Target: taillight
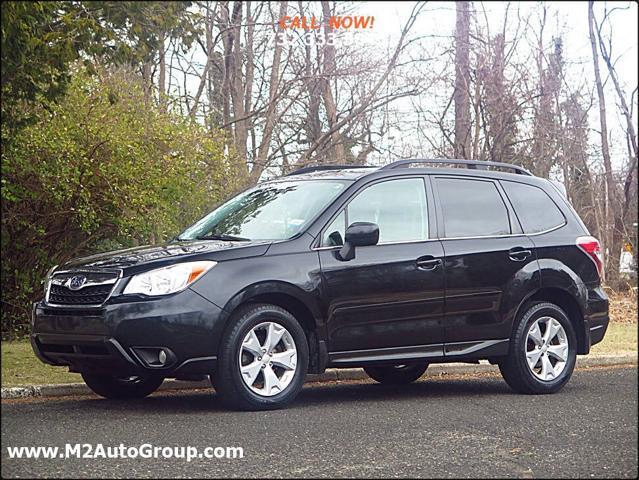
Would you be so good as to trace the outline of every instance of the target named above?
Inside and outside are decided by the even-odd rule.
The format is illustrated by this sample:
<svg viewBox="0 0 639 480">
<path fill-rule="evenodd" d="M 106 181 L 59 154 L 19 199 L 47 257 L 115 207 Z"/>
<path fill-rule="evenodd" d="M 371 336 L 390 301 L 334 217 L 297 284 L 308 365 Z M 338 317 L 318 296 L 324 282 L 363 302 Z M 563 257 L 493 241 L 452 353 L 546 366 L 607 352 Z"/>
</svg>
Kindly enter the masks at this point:
<svg viewBox="0 0 639 480">
<path fill-rule="evenodd" d="M 596 266 L 600 279 L 602 276 L 604 264 L 603 253 L 600 246 L 599 241 L 595 237 L 589 236 L 583 236 L 577 238 L 576 243 L 579 248 L 583 251 L 592 259 Z"/>
</svg>

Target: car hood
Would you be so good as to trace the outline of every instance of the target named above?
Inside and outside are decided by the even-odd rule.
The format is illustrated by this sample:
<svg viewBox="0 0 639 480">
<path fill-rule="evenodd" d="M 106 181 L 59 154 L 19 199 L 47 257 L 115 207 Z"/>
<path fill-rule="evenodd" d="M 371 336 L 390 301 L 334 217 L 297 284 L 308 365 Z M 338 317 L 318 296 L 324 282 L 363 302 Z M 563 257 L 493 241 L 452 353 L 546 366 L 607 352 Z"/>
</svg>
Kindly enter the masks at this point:
<svg viewBox="0 0 639 480">
<path fill-rule="evenodd" d="M 143 246 L 92 255 L 71 260 L 60 266 L 57 270 L 90 269 L 123 269 L 125 274 L 172 264 L 188 260 L 209 260 L 222 261 L 237 258 L 246 258 L 264 255 L 272 242 L 268 241 L 239 241 L 235 242 L 211 240 L 200 240 L 198 241 L 177 241 L 155 246 Z"/>
</svg>

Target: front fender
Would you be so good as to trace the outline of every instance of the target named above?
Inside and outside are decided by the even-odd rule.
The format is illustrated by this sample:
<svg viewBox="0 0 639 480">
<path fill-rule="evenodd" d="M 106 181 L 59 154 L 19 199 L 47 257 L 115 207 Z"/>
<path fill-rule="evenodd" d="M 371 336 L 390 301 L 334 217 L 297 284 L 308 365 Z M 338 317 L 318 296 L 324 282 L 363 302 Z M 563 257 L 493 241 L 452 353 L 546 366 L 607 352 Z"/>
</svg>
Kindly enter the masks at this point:
<svg viewBox="0 0 639 480">
<path fill-rule="evenodd" d="M 224 305 L 223 310 L 229 314 L 233 312 L 239 305 L 248 302 L 257 297 L 269 295 L 285 295 L 294 299 L 302 303 L 310 311 L 317 327 L 321 324 L 321 315 L 317 300 L 315 299 L 313 295 L 290 283 L 279 281 L 265 281 L 250 285 L 243 289 L 235 295 Z"/>
</svg>

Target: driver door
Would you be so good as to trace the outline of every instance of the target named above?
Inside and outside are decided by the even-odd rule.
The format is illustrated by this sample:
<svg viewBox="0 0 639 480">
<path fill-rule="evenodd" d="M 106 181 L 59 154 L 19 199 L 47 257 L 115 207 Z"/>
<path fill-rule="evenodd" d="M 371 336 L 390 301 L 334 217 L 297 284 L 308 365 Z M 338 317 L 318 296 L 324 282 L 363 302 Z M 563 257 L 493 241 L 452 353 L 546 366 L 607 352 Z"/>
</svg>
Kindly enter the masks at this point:
<svg viewBox="0 0 639 480">
<path fill-rule="evenodd" d="M 442 322 L 444 303 L 443 249 L 434 232 L 430 232 L 429 225 L 435 225 L 435 216 L 428 211 L 433 198 L 427 191 L 424 177 L 403 177 L 382 180 L 364 187 L 357 192 L 342 211 L 338 213 L 323 232 L 319 253 L 327 313 L 327 330 L 331 362 L 337 363 L 376 357 L 419 358 L 442 354 L 443 333 Z M 377 245 L 356 248 L 355 258 L 349 261 L 340 260 L 336 253 L 342 243 L 347 226 L 354 222 L 371 222 L 379 225 L 380 237 Z"/>
</svg>

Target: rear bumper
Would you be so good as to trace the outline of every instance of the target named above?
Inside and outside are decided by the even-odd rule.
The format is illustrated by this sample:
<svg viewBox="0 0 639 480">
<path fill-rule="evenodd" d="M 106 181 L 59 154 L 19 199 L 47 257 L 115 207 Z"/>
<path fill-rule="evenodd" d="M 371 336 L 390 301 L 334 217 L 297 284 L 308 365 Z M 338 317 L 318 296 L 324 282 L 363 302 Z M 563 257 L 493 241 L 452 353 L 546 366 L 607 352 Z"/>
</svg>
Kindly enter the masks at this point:
<svg viewBox="0 0 639 480">
<path fill-rule="evenodd" d="M 584 324 L 586 339 L 588 347 L 596 344 L 602 341 L 608 328 L 609 320 L 609 301 L 607 296 L 601 286 L 588 288 L 588 299 L 584 319 Z"/>
<path fill-rule="evenodd" d="M 34 305 L 33 310 L 31 342 L 34 351 L 40 360 L 51 365 L 69 366 L 70 371 L 130 375 L 144 373 L 172 377 L 211 373 L 215 368 L 217 350 L 222 331 L 222 309 L 188 289 L 177 294 L 165 298 L 122 302 L 113 301 L 100 308 L 89 309 L 69 308 L 52 308 L 41 302 Z M 164 363 L 154 361 L 161 349 L 165 351 L 166 359 Z"/>
</svg>

